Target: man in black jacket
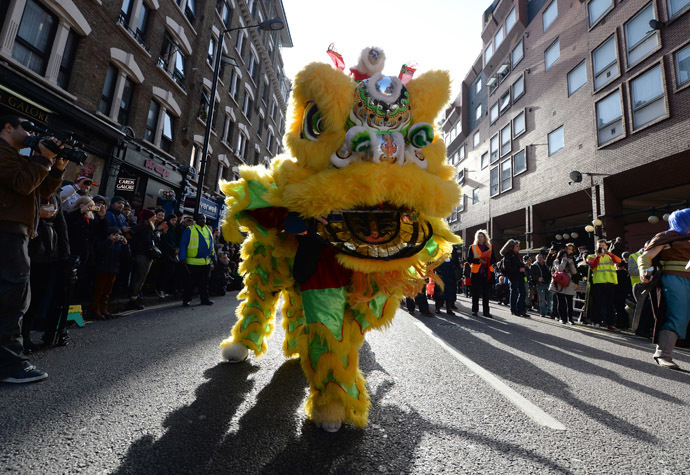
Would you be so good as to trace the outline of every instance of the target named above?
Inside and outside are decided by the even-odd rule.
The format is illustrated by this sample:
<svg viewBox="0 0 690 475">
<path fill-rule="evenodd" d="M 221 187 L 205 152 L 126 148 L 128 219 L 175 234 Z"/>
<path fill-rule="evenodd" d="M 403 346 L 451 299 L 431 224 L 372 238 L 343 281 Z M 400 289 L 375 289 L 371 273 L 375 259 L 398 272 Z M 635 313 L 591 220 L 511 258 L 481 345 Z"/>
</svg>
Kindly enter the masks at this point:
<svg viewBox="0 0 690 475">
<path fill-rule="evenodd" d="M 535 285 L 539 300 L 539 309 L 541 317 L 545 317 L 547 313 L 551 313 L 553 309 L 553 295 L 548 289 L 552 278 L 550 270 L 545 261 L 545 253 L 540 252 L 537 256 L 537 262 L 531 266 L 531 275 L 532 281 Z"/>
<path fill-rule="evenodd" d="M 34 367 L 23 353 L 22 319 L 30 300 L 30 262 L 28 254 L 29 238 L 35 236 L 39 218 L 38 204 L 41 197 L 50 197 L 62 184 L 62 173 L 68 161 L 56 158 L 56 154 L 40 142 L 37 147 L 39 153 L 27 158 L 18 152 L 24 148 L 24 142 L 29 134 L 21 125 L 22 121 L 18 116 L 0 116 L 0 247 L 5 255 L 0 266 L 0 381 L 8 383 L 25 383 L 45 379 L 48 375 Z"/>
</svg>

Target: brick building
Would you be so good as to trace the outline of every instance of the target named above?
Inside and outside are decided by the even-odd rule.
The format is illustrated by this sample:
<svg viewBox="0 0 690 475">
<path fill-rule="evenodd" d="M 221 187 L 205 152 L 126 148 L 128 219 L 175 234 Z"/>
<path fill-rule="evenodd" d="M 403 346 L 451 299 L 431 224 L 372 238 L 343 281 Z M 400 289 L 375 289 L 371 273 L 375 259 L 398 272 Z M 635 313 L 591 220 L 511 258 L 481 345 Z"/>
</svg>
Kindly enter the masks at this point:
<svg viewBox="0 0 690 475">
<path fill-rule="evenodd" d="M 591 246 L 594 235 L 623 236 L 629 249 L 637 248 L 651 235 L 667 228 L 661 216 L 690 204 L 690 61 L 690 0 L 495 0 L 483 15 L 483 50 L 463 81 L 461 93 L 445 112 L 443 127 L 449 158 L 458 168 L 458 180 L 463 186 L 463 200 L 449 219 L 452 229 L 470 243 L 477 229 L 487 228 L 499 244 L 511 237 L 521 240 L 523 248 L 540 248 L 559 238 Z M 598 219 L 603 224 L 588 234 L 585 227 Z"/>
<path fill-rule="evenodd" d="M 293 46 L 282 0 L 7 0 L 0 3 L 0 113 L 20 113 L 38 124 L 57 130 L 71 129 L 84 144 L 89 158 L 82 168 L 71 164 L 65 177 L 72 179 L 81 173 L 92 177 L 98 184 L 92 191 L 109 196 L 123 195 L 137 208 L 160 206 L 159 190 L 174 190 L 179 204 L 193 207 L 206 122 L 217 41 L 222 30 L 254 25 L 270 18 L 280 18 L 286 27 L 280 31 L 262 31 L 254 27 L 225 34 L 222 68 L 217 89 L 201 211 L 215 221 L 223 204 L 218 185 L 219 179 L 232 179 L 237 173 L 237 165 L 266 163 L 280 151 L 290 84 L 284 73 L 280 48 Z"/>
</svg>

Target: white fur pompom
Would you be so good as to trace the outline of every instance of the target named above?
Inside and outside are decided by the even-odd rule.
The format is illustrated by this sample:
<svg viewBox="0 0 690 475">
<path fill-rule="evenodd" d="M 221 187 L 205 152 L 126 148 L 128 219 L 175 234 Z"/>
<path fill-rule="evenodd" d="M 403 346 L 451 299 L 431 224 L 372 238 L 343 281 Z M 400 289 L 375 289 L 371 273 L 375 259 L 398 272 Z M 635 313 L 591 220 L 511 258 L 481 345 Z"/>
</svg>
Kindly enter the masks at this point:
<svg viewBox="0 0 690 475">
<path fill-rule="evenodd" d="M 222 348 L 221 357 L 231 363 L 238 363 L 244 361 L 248 356 L 248 349 L 243 345 L 239 343 L 230 343 Z"/>
<path fill-rule="evenodd" d="M 384 52 L 381 48 L 375 47 L 367 47 L 362 50 L 358 63 L 355 69 L 361 73 L 365 73 L 370 76 L 377 72 L 381 72 L 385 65 L 385 61 L 386 57 Z"/>
</svg>

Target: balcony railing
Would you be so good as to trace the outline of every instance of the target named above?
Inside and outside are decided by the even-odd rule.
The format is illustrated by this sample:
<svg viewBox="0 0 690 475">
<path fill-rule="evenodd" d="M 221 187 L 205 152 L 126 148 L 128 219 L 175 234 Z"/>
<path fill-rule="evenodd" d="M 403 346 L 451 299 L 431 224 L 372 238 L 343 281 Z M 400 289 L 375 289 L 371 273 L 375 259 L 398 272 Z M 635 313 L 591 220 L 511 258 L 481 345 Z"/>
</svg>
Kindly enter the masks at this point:
<svg viewBox="0 0 690 475">
<path fill-rule="evenodd" d="M 122 10 L 119 14 L 117 22 L 146 50 L 146 52 L 150 54 L 150 49 L 148 45 L 144 41 L 143 33 L 138 29 L 135 31 L 130 28 L 128 24 L 128 19 L 126 14 Z"/>
</svg>

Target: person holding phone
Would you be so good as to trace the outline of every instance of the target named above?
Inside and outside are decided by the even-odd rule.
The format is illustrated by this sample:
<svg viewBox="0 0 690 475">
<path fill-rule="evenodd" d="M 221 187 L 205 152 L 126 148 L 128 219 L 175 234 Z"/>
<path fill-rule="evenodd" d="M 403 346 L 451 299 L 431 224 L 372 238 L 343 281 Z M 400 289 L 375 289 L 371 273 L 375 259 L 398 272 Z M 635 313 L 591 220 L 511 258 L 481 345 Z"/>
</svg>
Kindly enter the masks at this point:
<svg viewBox="0 0 690 475">
<path fill-rule="evenodd" d="M 596 254 L 588 256 L 587 262 L 591 269 L 592 280 L 591 282 L 592 300 L 591 319 L 595 328 L 600 328 L 604 321 L 609 331 L 617 332 L 621 331 L 615 325 L 616 319 L 614 303 L 615 303 L 615 287 L 618 283 L 616 265 L 621 263 L 621 259 L 613 253 L 609 252 L 608 243 L 605 239 L 601 238 L 597 240 L 597 247 Z"/>
</svg>

